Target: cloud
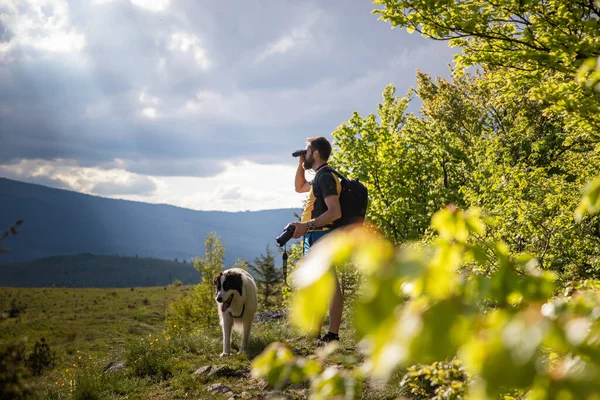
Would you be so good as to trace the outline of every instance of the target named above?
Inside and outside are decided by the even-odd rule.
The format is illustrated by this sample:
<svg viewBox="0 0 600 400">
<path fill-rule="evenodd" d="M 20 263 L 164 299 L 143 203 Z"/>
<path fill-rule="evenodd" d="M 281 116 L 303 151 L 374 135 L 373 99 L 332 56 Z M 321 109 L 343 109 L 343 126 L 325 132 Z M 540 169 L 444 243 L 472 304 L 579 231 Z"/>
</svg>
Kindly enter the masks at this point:
<svg viewBox="0 0 600 400">
<path fill-rule="evenodd" d="M 265 181 L 276 181 L 273 166 L 288 165 L 291 151 L 302 145 L 308 136 L 326 136 L 356 111 L 365 114 L 375 111 L 385 85 L 394 83 L 402 95 L 414 84 L 417 67 L 436 75 L 445 74 L 453 52 L 446 45 L 394 30 L 371 14 L 372 4 L 349 5 L 341 0 L 326 2 L 313 1 L 267 0 L 260 9 L 247 2 L 214 2 L 206 0 L 155 1 L 97 0 L 81 2 L 58 0 L 30 0 L 19 6 L 9 5 L 1 17 L 0 56 L 0 173 L 15 174 L 15 165 L 22 165 L 21 178 L 41 180 L 79 190 L 100 190 L 122 195 L 122 187 L 104 184 L 106 176 L 146 176 L 153 179 L 158 188 L 136 199 L 213 208 L 211 201 L 221 201 L 224 208 L 250 208 L 290 203 L 278 190 L 263 198 L 268 191 L 245 190 L 249 180 L 225 182 L 212 179 L 229 171 L 229 165 L 265 165 Z M 211 189 L 201 195 L 169 196 L 183 190 L 182 176 Z M 239 188 L 239 198 L 220 198 L 217 187 Z M 40 167 L 51 168 L 47 173 L 35 174 Z M 166 182 L 170 191 L 162 191 L 160 182 Z"/>
<path fill-rule="evenodd" d="M 131 4 L 148 11 L 155 12 L 161 12 L 166 10 L 169 8 L 170 0 L 130 0 Z M 120 0 L 92 0 L 92 5 L 102 5 L 112 3 Z"/>
<path fill-rule="evenodd" d="M 52 162 L 41 160 L 24 160 L 11 165 L 0 165 L 0 175 L 12 179 L 21 180 L 27 182 L 62 188 L 95 195 L 140 195 L 145 196 L 153 194 L 157 189 L 156 179 L 147 176 L 134 174 L 121 169 L 106 169 L 81 167 L 68 160 L 56 160 Z"/>
<path fill-rule="evenodd" d="M 165 11 L 169 6 L 169 0 L 131 0 L 131 3 L 139 7 L 155 12 Z"/>
<path fill-rule="evenodd" d="M 201 45 L 199 37 L 189 33 L 179 31 L 173 33 L 170 38 L 169 49 L 173 51 L 178 51 L 184 53 L 190 53 L 193 57 L 201 69 L 208 69 L 211 64 L 205 50 Z"/>
<path fill-rule="evenodd" d="M 321 13 L 315 13 L 309 15 L 307 19 L 299 26 L 293 29 L 290 33 L 283 36 L 273 43 L 269 44 L 265 50 L 257 56 L 256 61 L 259 62 L 273 55 L 279 54 L 283 54 L 295 48 L 306 44 L 313 39 L 311 34 L 311 30 L 318 21 Z"/>
<path fill-rule="evenodd" d="M 154 193 L 156 191 L 157 187 L 156 183 L 150 178 L 146 176 L 139 176 L 125 175 L 121 181 L 107 181 L 99 182 L 93 185 L 90 191 L 92 193 L 100 195 L 110 195 L 114 196 L 130 194 L 147 195 Z"/>
<path fill-rule="evenodd" d="M 219 186 L 216 191 L 216 198 L 223 201 L 233 200 L 237 200 L 242 198 L 242 188 L 238 186 L 233 187 L 229 187 L 225 188 Z"/>
<path fill-rule="evenodd" d="M 0 22 L 4 28 L 3 37 L 8 37 L 7 41 L 3 40 L 0 46 L 0 62 L 5 63 L 11 61 L 16 61 L 13 54 L 25 50 L 31 50 L 43 52 L 60 53 L 78 52 L 84 49 L 86 42 L 85 36 L 78 28 L 71 25 L 68 3 L 64 0 L 29 0 L 24 2 L 12 3 L 4 3 L 3 11 L 0 15 Z"/>
</svg>

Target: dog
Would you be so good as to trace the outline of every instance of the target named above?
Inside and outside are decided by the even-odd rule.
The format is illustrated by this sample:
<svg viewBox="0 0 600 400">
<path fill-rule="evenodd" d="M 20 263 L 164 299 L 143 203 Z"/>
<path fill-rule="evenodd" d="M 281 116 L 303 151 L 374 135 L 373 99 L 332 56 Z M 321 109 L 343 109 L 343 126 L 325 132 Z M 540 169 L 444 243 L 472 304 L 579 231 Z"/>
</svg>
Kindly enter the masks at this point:
<svg viewBox="0 0 600 400">
<path fill-rule="evenodd" d="M 247 348 L 254 316 L 257 310 L 257 288 L 253 277 L 245 270 L 238 268 L 232 268 L 221 273 L 215 277 L 213 282 L 216 290 L 215 299 L 217 303 L 220 322 L 223 334 L 223 350 L 221 357 L 229 356 L 231 352 L 231 333 L 232 327 L 242 331 L 242 341 L 239 353 L 247 352 Z"/>
</svg>

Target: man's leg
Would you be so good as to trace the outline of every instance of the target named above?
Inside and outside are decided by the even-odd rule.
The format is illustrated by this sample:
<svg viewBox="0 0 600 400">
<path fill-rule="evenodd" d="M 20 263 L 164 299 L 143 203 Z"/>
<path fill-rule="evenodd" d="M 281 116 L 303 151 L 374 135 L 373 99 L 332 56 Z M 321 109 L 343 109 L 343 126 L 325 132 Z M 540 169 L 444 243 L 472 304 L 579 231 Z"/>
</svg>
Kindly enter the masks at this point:
<svg viewBox="0 0 600 400">
<path fill-rule="evenodd" d="M 337 334 L 339 333 L 339 329 L 341 324 L 343 307 L 343 300 L 339 280 L 334 270 L 336 285 L 335 292 L 329 308 L 330 323 L 329 324 L 329 332 Z"/>
</svg>

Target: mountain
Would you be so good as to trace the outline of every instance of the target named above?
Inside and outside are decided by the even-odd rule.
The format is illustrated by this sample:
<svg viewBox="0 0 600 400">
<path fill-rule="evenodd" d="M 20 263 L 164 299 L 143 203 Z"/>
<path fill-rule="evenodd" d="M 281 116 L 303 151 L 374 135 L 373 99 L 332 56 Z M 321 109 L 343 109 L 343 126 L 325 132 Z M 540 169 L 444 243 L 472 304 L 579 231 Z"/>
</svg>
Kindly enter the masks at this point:
<svg viewBox="0 0 600 400">
<path fill-rule="evenodd" d="M 165 286 L 171 284 L 176 278 L 184 284 L 191 284 L 198 283 L 200 279 L 200 273 L 189 263 L 158 259 L 84 254 L 56 256 L 30 261 L 0 264 L 0 287 L 6 286 L 21 287 L 87 287 L 106 288 L 158 286 Z"/>
<path fill-rule="evenodd" d="M 99 255 L 111 255 L 148 257 L 172 260 L 189 260 L 204 254 L 204 241 L 208 233 L 213 231 L 218 234 L 226 250 L 225 262 L 229 267 L 238 257 L 251 261 L 264 252 L 267 244 L 276 247 L 275 239 L 282 231 L 288 222 L 295 220 L 294 213 L 300 209 L 285 209 L 238 212 L 198 211 L 172 206 L 104 198 L 65 190 L 0 178 L 0 234 L 19 219 L 25 220 L 15 236 L 9 235 L 1 246 L 10 248 L 10 252 L 0 255 L 0 262 L 10 262 L 32 260 L 51 256 L 87 253 Z"/>
</svg>

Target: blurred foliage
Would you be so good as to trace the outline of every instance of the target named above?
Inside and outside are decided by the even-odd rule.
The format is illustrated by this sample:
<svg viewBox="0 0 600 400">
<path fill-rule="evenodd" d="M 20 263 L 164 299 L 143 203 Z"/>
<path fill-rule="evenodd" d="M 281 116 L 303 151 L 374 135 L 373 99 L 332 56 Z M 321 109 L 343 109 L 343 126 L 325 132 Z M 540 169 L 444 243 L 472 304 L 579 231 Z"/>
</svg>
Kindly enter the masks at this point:
<svg viewBox="0 0 600 400">
<path fill-rule="evenodd" d="M 395 370 L 417 364 L 427 364 L 457 356 L 472 379 L 467 398 L 493 398 L 512 390 L 527 390 L 532 399 L 563 398 L 592 399 L 599 390 L 600 372 L 600 292 L 580 290 L 570 299 L 555 295 L 556 273 L 540 269 L 536 259 L 522 254 L 513 257 L 504 242 L 484 240 L 486 228 L 477 209 L 464 211 L 450 205 L 432 216 L 432 227 L 437 234 L 429 244 L 414 243 L 396 248 L 382 236 L 361 228 L 333 233 L 322 239 L 300 263 L 294 274 L 294 282 L 298 288 L 292 297 L 292 322 L 305 332 L 314 332 L 315 322 L 324 316 L 333 288 L 333 268 L 352 260 L 364 274 L 364 287 L 356 304 L 354 326 L 361 340 L 360 347 L 367 358 L 357 369 L 368 377 L 387 380 Z M 258 377 L 269 373 L 271 364 L 294 365 L 299 362 L 290 352 L 287 357 L 270 356 L 252 370 Z M 348 397 L 347 386 L 353 375 L 346 370 L 341 379 L 330 382 L 336 389 L 327 388 Z M 312 385 L 313 398 L 323 397 L 320 387 Z M 494 269 L 487 267 L 490 259 L 497 260 Z"/>
<path fill-rule="evenodd" d="M 6 400 L 20 398 L 28 398 L 33 392 L 33 387 L 26 380 L 29 374 L 29 372 L 25 365 L 26 360 L 25 351 L 25 340 L 21 340 L 23 339 L 4 343 L 0 345 L 0 400 Z"/>
<path fill-rule="evenodd" d="M 467 388 L 468 378 L 459 360 L 453 360 L 450 362 L 436 362 L 430 365 L 421 365 L 409 367 L 400 384 L 407 391 L 418 399 L 445 400 L 456 400 L 464 398 Z"/>
</svg>

